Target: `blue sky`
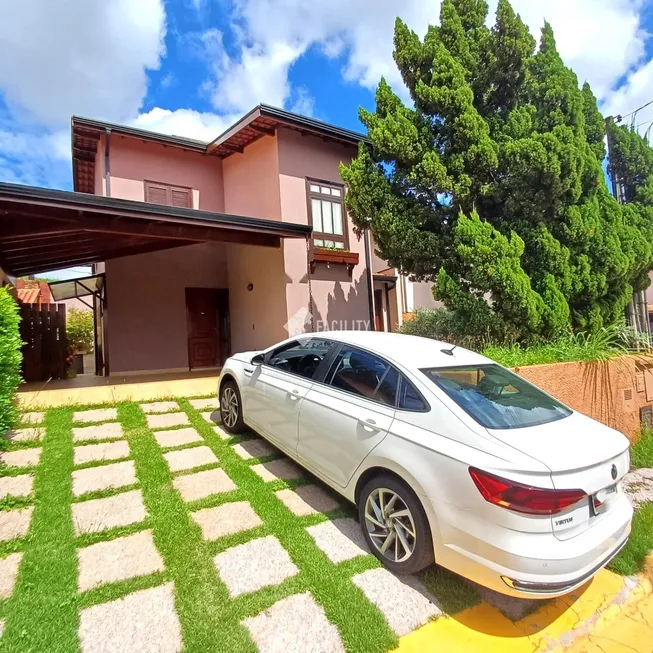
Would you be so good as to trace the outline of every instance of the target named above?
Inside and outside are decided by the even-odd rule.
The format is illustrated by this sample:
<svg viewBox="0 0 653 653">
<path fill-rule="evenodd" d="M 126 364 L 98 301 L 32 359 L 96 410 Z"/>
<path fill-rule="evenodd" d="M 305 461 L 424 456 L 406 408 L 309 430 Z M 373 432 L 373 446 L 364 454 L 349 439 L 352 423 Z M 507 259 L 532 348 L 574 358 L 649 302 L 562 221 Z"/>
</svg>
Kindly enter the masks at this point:
<svg viewBox="0 0 653 653">
<path fill-rule="evenodd" d="M 77 114 L 210 141 L 259 102 L 280 106 L 355 130 L 362 129 L 357 117 L 358 107 L 374 108 L 374 90 L 382 74 L 405 100 L 406 94 L 392 59 L 392 27 L 398 13 L 421 37 L 429 24 L 438 23 L 439 0 L 121 0 L 94 2 L 88 0 L 2 0 L 0 7 L 0 159 L 0 181 L 71 189 L 70 115 Z M 577 72 L 579 80 L 591 83 L 604 114 L 626 114 L 653 98 L 653 0 L 513 0 L 513 5 L 537 37 L 545 18 L 552 24 L 563 60 Z M 653 105 L 639 114 L 636 122 L 645 130 L 653 116 Z M 492 14 L 498 0 L 488 0 Z"/>
<path fill-rule="evenodd" d="M 403 98 L 405 93 L 391 55 L 393 23 L 397 13 L 420 35 L 439 18 L 439 0 L 164 0 L 113 0 L 101 4 L 84 0 L 3 0 L 0 12 L 0 136 L 0 180 L 71 189 L 69 117 L 72 113 L 209 140 L 259 102 L 283 107 L 352 129 L 362 129 L 357 117 L 358 106 L 373 108 L 373 90 L 383 74 Z M 589 79 L 605 113 L 627 113 L 653 97 L 653 0 L 514 0 L 513 5 L 536 35 L 545 18 L 552 23 L 563 59 L 577 71 L 580 81 Z M 653 119 L 653 106 L 639 114 L 637 124 Z M 489 0 L 491 13 L 497 0 Z"/>
</svg>

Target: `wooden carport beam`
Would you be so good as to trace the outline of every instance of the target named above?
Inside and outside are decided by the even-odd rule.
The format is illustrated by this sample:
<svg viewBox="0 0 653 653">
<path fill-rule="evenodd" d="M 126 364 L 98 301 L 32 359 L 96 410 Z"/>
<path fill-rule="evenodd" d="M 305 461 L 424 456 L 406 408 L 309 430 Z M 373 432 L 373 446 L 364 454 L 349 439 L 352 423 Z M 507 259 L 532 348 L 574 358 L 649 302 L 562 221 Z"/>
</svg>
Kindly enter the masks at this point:
<svg viewBox="0 0 653 653">
<path fill-rule="evenodd" d="M 16 268 L 8 267 L 17 276 L 21 276 L 27 274 L 37 274 L 63 268 L 74 266 L 94 263 L 100 260 L 108 260 L 112 258 L 116 258 L 140 254 L 174 248 L 187 245 L 187 242 L 170 242 L 163 246 L 159 243 L 149 245 L 140 247 L 128 247 L 107 252 L 105 259 L 99 259 L 97 255 L 93 256 L 74 256 L 70 255 L 68 258 L 62 257 L 60 261 L 51 262 L 46 265 L 36 264 L 28 266 L 25 264 Z"/>
</svg>

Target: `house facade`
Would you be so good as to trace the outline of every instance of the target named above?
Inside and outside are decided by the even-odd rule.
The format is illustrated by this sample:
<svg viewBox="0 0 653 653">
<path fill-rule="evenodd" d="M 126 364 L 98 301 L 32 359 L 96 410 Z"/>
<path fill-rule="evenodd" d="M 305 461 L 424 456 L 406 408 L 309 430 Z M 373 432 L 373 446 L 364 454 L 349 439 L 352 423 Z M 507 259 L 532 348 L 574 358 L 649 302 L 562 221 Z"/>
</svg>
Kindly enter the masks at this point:
<svg viewBox="0 0 653 653">
<path fill-rule="evenodd" d="M 414 284 L 379 259 L 368 234 L 356 235 L 344 204 L 345 189 L 338 167 L 353 160 L 363 135 L 261 104 L 210 143 L 77 117 L 71 119 L 74 193 L 0 183 L 0 261 L 10 279 L 76 265 L 94 265 L 94 278 L 57 286 L 55 302 L 87 295 L 85 302 L 95 305 L 99 373 L 112 374 L 183 371 L 219 366 L 231 352 L 261 349 L 291 335 L 329 329 L 366 329 L 395 330 L 416 306 L 433 304 L 429 284 Z"/>
</svg>

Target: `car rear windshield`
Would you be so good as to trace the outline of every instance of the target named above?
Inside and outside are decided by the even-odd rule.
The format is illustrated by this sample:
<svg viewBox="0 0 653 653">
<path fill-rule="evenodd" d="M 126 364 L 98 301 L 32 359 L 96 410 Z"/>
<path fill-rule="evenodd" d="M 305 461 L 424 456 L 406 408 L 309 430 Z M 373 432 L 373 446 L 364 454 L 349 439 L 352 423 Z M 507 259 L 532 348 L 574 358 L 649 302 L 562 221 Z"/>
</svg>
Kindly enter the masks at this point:
<svg viewBox="0 0 653 653">
<path fill-rule="evenodd" d="M 572 414 L 568 408 L 532 385 L 519 376 L 495 364 L 470 366 L 424 369 L 420 370 L 472 417 L 483 426 L 490 429 L 507 429 L 528 427 L 555 421 Z"/>
</svg>

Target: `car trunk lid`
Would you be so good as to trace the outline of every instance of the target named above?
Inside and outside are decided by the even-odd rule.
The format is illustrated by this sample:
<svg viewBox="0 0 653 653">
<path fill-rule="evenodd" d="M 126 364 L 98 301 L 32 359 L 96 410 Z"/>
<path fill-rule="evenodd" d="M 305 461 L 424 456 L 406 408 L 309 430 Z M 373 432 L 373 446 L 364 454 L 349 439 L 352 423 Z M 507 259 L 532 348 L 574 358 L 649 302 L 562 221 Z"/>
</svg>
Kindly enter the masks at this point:
<svg viewBox="0 0 653 653">
<path fill-rule="evenodd" d="M 619 482 L 628 471 L 630 465 L 628 440 L 620 433 L 579 413 L 574 412 L 567 417 L 550 423 L 524 429 L 493 429 L 489 432 L 496 438 L 541 461 L 550 469 L 553 486 L 558 490 L 581 489 L 588 495 L 587 499 L 551 517 L 553 533 L 560 539 L 570 539 L 597 523 L 611 510 L 622 492 Z"/>
</svg>

